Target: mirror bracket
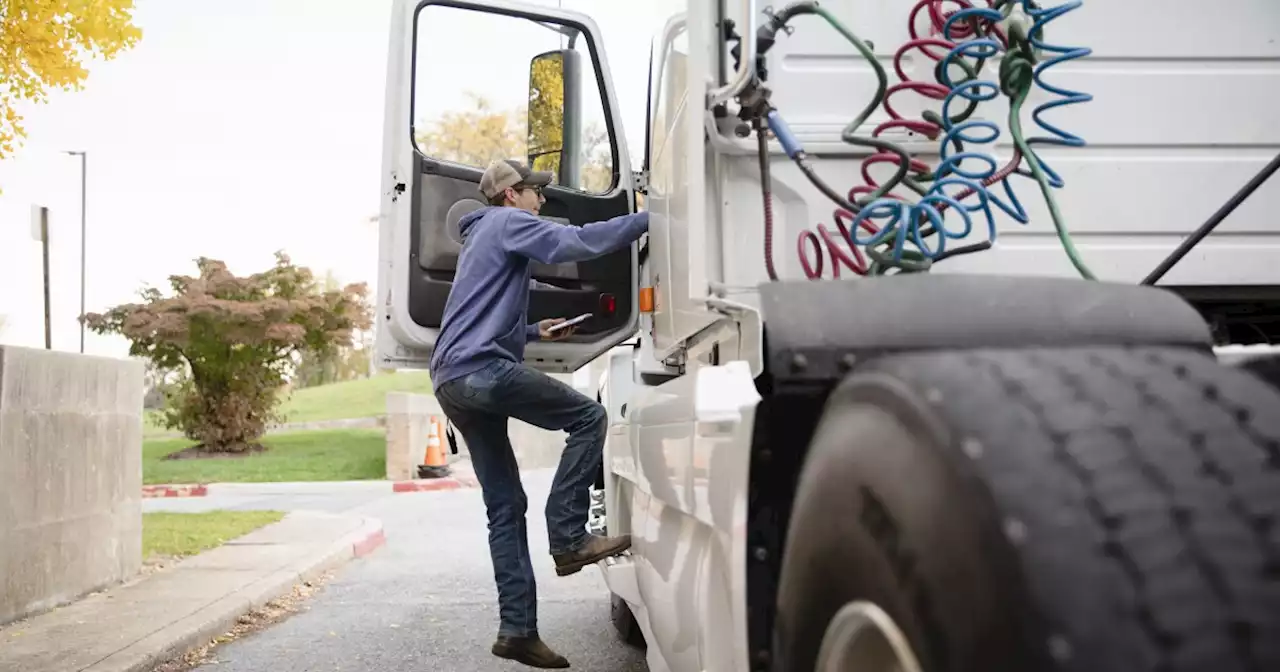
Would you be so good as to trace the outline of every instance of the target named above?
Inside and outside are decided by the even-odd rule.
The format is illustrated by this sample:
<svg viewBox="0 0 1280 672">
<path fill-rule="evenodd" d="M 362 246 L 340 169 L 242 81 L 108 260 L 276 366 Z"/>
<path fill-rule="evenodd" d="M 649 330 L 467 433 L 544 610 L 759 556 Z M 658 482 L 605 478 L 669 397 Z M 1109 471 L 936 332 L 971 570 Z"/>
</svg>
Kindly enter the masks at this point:
<svg viewBox="0 0 1280 672">
<path fill-rule="evenodd" d="M 565 36 L 569 41 L 567 46 L 570 49 L 574 48 L 577 40 L 582 34 L 581 30 L 573 26 L 548 23 L 540 21 L 534 22 L 547 29 Z"/>
</svg>

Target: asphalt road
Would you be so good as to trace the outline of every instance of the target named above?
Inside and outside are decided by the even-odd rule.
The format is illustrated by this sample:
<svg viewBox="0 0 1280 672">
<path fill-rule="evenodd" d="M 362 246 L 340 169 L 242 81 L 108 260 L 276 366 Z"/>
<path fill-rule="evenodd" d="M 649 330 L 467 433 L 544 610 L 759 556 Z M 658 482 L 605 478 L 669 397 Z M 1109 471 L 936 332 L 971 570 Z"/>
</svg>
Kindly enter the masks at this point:
<svg viewBox="0 0 1280 672">
<path fill-rule="evenodd" d="M 473 672 L 533 669 L 494 657 L 488 652 L 497 630 L 496 594 L 487 547 L 487 527 L 479 490 L 364 496 L 336 493 L 333 499 L 312 493 L 298 499 L 285 496 L 246 498 L 224 503 L 239 508 L 346 508 L 382 519 L 388 543 L 373 554 L 345 565 L 330 583 L 309 600 L 302 612 L 259 633 L 219 647 L 212 662 L 199 669 L 219 672 L 422 671 Z M 609 597 L 598 569 L 591 567 L 571 577 L 557 577 L 545 549 L 546 535 L 542 512 L 552 471 L 541 470 L 526 474 L 525 487 L 529 497 L 529 529 L 538 581 L 541 636 L 548 644 L 571 660 L 572 669 L 596 672 L 645 672 L 644 653 L 621 642 L 609 622 Z M 224 505 L 211 500 L 187 505 L 211 508 Z M 164 509 L 184 505 L 166 502 Z"/>
</svg>

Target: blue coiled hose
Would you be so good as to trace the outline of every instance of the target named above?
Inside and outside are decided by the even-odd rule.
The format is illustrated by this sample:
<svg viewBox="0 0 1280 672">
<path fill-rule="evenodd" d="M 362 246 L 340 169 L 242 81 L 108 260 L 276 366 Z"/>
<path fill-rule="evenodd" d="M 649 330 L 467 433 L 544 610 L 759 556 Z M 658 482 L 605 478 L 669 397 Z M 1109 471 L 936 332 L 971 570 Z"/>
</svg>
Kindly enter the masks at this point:
<svg viewBox="0 0 1280 672">
<path fill-rule="evenodd" d="M 1028 40 L 1035 49 L 1059 55 L 1037 65 L 1034 71 L 1034 81 L 1041 88 L 1062 98 L 1039 105 L 1032 113 L 1032 121 L 1054 137 L 1034 137 L 1027 140 L 1029 145 L 1034 146 L 1038 144 L 1074 147 L 1082 147 L 1087 144 L 1083 138 L 1061 129 L 1043 120 L 1042 115 L 1052 109 L 1093 101 L 1093 96 L 1087 93 L 1071 91 L 1046 83 L 1042 76 L 1049 70 L 1062 63 L 1086 57 L 1092 54 L 1092 50 L 1085 47 L 1051 45 L 1043 42 L 1044 26 L 1081 7 L 1084 0 L 1072 0 L 1056 7 L 1047 9 L 1037 9 L 1032 7 L 1027 0 L 1023 0 L 1024 9 L 1035 20 Z M 1042 168 L 1055 188 L 1061 188 L 1065 181 L 1039 156 Z"/>
<path fill-rule="evenodd" d="M 992 100 L 1000 94 L 995 82 L 972 80 L 952 88 L 942 105 L 943 135 L 940 140 L 940 163 L 935 172 L 938 176 L 931 188 L 917 203 L 912 204 L 893 198 L 881 198 L 864 208 L 853 221 L 851 232 L 855 244 L 869 246 L 880 245 L 892 236 L 896 239 L 891 258 L 901 263 L 905 241 L 910 240 L 924 256 L 932 260 L 946 253 L 946 239 L 963 239 L 971 233 L 973 225 L 970 213 L 980 212 L 985 215 L 989 240 L 995 242 L 997 235 L 992 204 L 1020 223 L 1027 224 L 1030 218 L 1006 179 L 1002 180 L 1009 204 L 995 196 L 984 183 L 998 172 L 997 162 L 991 155 L 972 151 L 950 152 L 956 141 L 968 144 L 990 144 L 999 139 L 999 126 L 990 121 L 972 120 L 959 124 L 952 123 L 951 106 L 957 97 L 976 102 Z M 880 232 L 865 239 L 858 236 L 859 224 L 865 219 L 880 220 Z M 956 232 L 946 228 L 943 207 L 957 210 L 964 223 Z M 948 186 L 970 191 L 979 198 L 976 203 L 964 203 L 947 193 Z M 925 243 L 921 227 L 929 223 L 939 236 L 937 247 L 932 249 Z M 983 163 L 983 170 L 974 170 L 963 165 L 966 160 Z"/>
<path fill-rule="evenodd" d="M 970 151 L 950 152 L 957 141 L 971 145 L 994 144 L 1001 135 L 999 126 L 991 121 L 972 120 L 959 124 L 952 124 L 949 105 L 958 97 L 976 103 L 992 100 L 1000 94 L 1002 87 L 991 81 L 972 79 L 956 84 L 951 78 L 950 67 L 956 58 L 989 59 L 1000 54 L 1004 46 L 990 37 L 961 42 L 945 56 L 937 70 L 939 82 L 951 90 L 942 103 L 941 120 L 945 133 L 940 139 L 940 163 L 931 189 L 917 203 L 908 203 L 892 197 L 881 197 L 859 211 L 850 228 L 851 243 L 869 248 L 893 240 L 890 258 L 896 263 L 901 263 L 908 240 L 927 258 L 934 261 L 946 253 L 946 239 L 963 239 L 971 233 L 973 225 L 970 213 L 982 213 L 986 218 L 989 240 L 994 244 L 997 234 L 992 204 L 1021 224 L 1029 224 L 1029 216 L 1008 182 L 1013 173 L 1034 178 L 1033 172 L 1020 168 L 1000 181 L 1008 201 L 999 199 L 987 184 L 999 170 L 998 162 L 989 154 Z M 1055 108 L 1091 101 L 1092 95 L 1067 90 L 1045 83 L 1043 74 L 1059 64 L 1092 54 L 1089 48 L 1049 45 L 1042 40 L 1044 26 L 1082 6 L 1082 0 L 1074 0 L 1050 9 L 1037 9 L 1027 0 L 1020 0 L 1024 10 L 1034 21 L 1028 41 L 1034 48 L 1059 55 L 1036 66 L 1033 83 L 1061 98 L 1039 105 L 1032 114 L 1033 121 L 1051 135 L 1028 139 L 1027 144 L 1079 147 L 1086 144 L 1084 139 L 1045 122 L 1042 115 Z M 999 22 L 1005 17 L 998 9 L 973 8 L 959 11 L 950 16 L 944 27 L 944 37 L 950 39 L 950 29 L 956 22 L 977 19 Z M 1037 155 L 1048 185 L 1055 189 L 1065 187 L 1065 181 Z M 958 231 L 947 230 L 943 208 L 956 209 L 964 223 Z M 978 202 L 966 204 L 947 194 L 948 187 L 972 190 Z M 881 231 L 865 238 L 859 235 L 860 225 L 866 219 L 876 220 Z M 920 229 L 929 224 L 937 236 L 936 246 L 931 248 Z M 966 160 L 983 163 L 983 170 L 974 170 L 960 165 Z"/>
</svg>

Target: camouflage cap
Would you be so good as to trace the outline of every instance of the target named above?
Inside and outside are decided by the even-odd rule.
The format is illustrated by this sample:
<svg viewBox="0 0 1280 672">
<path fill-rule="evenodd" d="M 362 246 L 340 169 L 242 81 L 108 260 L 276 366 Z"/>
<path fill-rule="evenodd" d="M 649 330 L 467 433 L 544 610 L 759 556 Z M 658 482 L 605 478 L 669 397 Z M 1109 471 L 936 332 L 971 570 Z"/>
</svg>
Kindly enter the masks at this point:
<svg viewBox="0 0 1280 672">
<path fill-rule="evenodd" d="M 492 199 L 509 187 L 522 186 L 527 186 L 531 187 L 544 186 L 551 183 L 554 175 L 550 172 L 534 172 L 518 162 L 511 160 L 495 160 L 487 168 L 481 178 L 479 186 L 481 192 L 486 199 Z"/>
</svg>

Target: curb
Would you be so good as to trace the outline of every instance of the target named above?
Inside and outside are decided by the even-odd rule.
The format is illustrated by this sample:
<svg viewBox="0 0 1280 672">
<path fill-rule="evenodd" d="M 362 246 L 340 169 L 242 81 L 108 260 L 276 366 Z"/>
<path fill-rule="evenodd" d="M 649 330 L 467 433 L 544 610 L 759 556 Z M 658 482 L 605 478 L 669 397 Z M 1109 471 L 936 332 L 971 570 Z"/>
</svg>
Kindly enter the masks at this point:
<svg viewBox="0 0 1280 672">
<path fill-rule="evenodd" d="M 82 672 L 151 672 L 156 666 L 177 658 L 209 642 L 232 628 L 241 616 L 290 591 L 295 584 L 312 579 L 353 559 L 367 556 L 386 542 L 382 522 L 376 519 L 364 518 L 361 527 L 333 543 L 321 553 L 280 569 L 253 583 L 212 603 L 196 612 L 155 632 L 149 636 L 87 668 Z"/>
<path fill-rule="evenodd" d="M 206 484 L 177 484 L 175 485 L 144 485 L 142 489 L 142 498 L 204 497 L 209 493 Z"/>
<path fill-rule="evenodd" d="M 396 493 L 441 491 L 463 489 L 479 488 L 478 481 L 473 477 L 447 477 L 432 479 L 418 479 L 407 481 L 392 482 L 392 491 Z"/>
<path fill-rule="evenodd" d="M 471 474 L 430 479 L 419 479 L 392 482 L 392 492 L 396 493 L 437 491 L 479 488 L 478 480 Z M 173 485 L 147 485 L 142 488 L 142 499 L 205 497 L 209 495 L 209 484 L 175 484 Z M 261 486 L 270 484 L 253 483 L 248 485 Z"/>
</svg>

